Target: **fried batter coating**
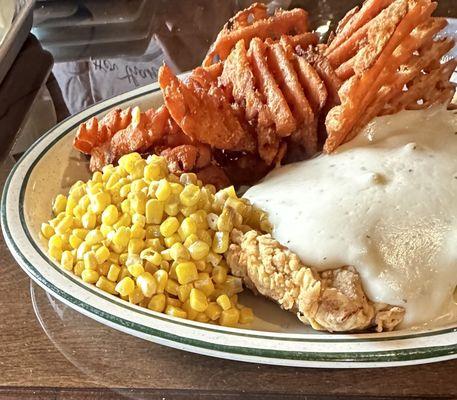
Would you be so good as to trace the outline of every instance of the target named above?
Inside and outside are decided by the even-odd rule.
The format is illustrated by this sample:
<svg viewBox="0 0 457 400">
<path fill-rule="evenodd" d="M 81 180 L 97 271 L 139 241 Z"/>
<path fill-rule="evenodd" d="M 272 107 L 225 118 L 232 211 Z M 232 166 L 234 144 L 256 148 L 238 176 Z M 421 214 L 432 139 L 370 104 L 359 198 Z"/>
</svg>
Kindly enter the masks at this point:
<svg viewBox="0 0 457 400">
<path fill-rule="evenodd" d="M 234 229 L 232 236 L 233 243 L 225 255 L 233 274 L 242 278 L 249 288 L 277 302 L 284 309 L 294 312 L 303 323 L 311 325 L 314 329 L 335 332 L 348 332 L 374 329 L 379 332 L 392 330 L 403 320 L 404 308 L 371 302 L 364 293 L 360 277 L 354 267 L 344 267 L 319 273 L 302 264 L 298 256 L 272 238 L 269 234 L 263 235 L 255 231 L 250 231 L 244 234 Z"/>
</svg>

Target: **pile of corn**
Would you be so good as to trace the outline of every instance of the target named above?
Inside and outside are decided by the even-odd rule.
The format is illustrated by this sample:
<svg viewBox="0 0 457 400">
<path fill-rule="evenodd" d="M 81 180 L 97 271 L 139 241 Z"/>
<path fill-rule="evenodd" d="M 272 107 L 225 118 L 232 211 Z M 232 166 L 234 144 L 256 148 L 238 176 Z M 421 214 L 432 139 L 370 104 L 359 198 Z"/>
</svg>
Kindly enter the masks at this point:
<svg viewBox="0 0 457 400">
<path fill-rule="evenodd" d="M 247 200 L 239 199 L 232 187 L 216 192 L 213 185 L 203 185 L 194 174 L 183 174 L 179 177 L 169 172 L 165 159 L 154 155 L 145 160 L 137 152 L 122 156 L 117 166 L 108 165 L 100 172 L 95 172 L 88 182 L 77 181 L 71 188 L 68 196 L 58 195 L 53 204 L 54 218 L 41 226 L 41 233 L 48 241 L 48 252 L 66 271 L 71 271 L 85 282 L 95 285 L 102 290 L 149 309 L 177 317 L 229 326 L 252 322 L 253 310 L 238 303 L 237 294 L 242 291 L 241 279 L 231 275 L 223 255 L 229 247 L 231 230 L 235 227 L 243 231 L 254 229 L 269 231 L 266 215 L 249 204 Z"/>
</svg>

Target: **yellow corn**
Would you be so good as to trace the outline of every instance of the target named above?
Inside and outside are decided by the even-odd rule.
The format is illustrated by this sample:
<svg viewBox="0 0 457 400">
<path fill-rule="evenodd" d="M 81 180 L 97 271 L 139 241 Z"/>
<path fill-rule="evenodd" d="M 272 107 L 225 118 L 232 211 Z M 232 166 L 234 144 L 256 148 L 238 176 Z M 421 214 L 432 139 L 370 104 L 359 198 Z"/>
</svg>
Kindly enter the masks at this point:
<svg viewBox="0 0 457 400">
<path fill-rule="evenodd" d="M 190 259 L 190 255 L 188 250 L 184 246 L 182 243 L 177 242 L 172 245 L 170 249 L 170 255 L 173 260 L 178 261 L 186 261 Z"/>
<path fill-rule="evenodd" d="M 236 326 L 239 320 L 240 315 L 240 311 L 238 309 L 234 308 L 230 308 L 230 309 L 222 311 L 219 321 L 221 325 L 231 327 Z"/>
<path fill-rule="evenodd" d="M 144 171 L 144 177 L 147 182 L 156 181 L 161 178 L 161 169 L 159 165 L 158 164 L 150 163 L 145 166 Z"/>
<path fill-rule="evenodd" d="M 174 234 L 178 229 L 180 224 L 179 223 L 178 219 L 175 217 L 169 217 L 163 221 L 160 226 L 160 232 L 164 237 L 168 237 Z"/>
<path fill-rule="evenodd" d="M 96 271 L 92 269 L 86 269 L 86 268 L 82 271 L 81 276 L 82 280 L 87 283 L 96 283 L 99 278 L 99 273 Z"/>
<path fill-rule="evenodd" d="M 173 298 L 168 296 L 167 299 L 167 305 L 171 305 L 175 307 L 181 308 L 182 306 L 182 304 L 180 300 Z"/>
<path fill-rule="evenodd" d="M 142 274 L 143 272 L 144 274 L 144 267 L 140 264 L 132 264 L 127 266 L 129 273 L 136 278 Z"/>
<path fill-rule="evenodd" d="M 182 222 L 180 227 L 182 234 L 182 239 L 184 240 L 192 234 L 196 234 L 197 232 L 197 225 L 194 220 L 189 217 L 186 217 Z"/>
<path fill-rule="evenodd" d="M 212 274 L 212 278 L 215 283 L 221 284 L 225 282 L 227 277 L 227 269 L 221 266 L 217 266 L 213 268 Z"/>
<path fill-rule="evenodd" d="M 74 258 L 71 252 L 69 251 L 64 251 L 62 254 L 60 262 L 61 262 L 61 267 L 68 271 L 72 271 L 73 269 Z"/>
<path fill-rule="evenodd" d="M 157 293 L 163 293 L 165 290 L 167 286 L 168 280 L 168 272 L 162 269 L 157 271 L 153 274 L 153 275 L 156 280 L 157 284 Z"/>
<path fill-rule="evenodd" d="M 82 224 L 85 229 L 89 229 L 90 230 L 95 228 L 96 222 L 96 217 L 94 213 L 89 211 L 87 211 L 82 217 Z"/>
<path fill-rule="evenodd" d="M 53 234 L 55 235 L 51 236 L 48 243 L 49 247 L 59 248 L 61 249 L 63 245 L 63 241 L 61 236 L 57 234 Z"/>
<path fill-rule="evenodd" d="M 191 291 L 193 287 L 193 286 L 190 282 L 189 284 L 181 285 L 178 288 L 178 297 L 181 302 L 185 302 L 189 297 Z"/>
<path fill-rule="evenodd" d="M 176 273 L 178 281 L 181 285 L 186 284 L 192 282 L 197 279 L 198 279 L 198 272 L 195 263 L 191 262 L 181 262 L 183 263 L 179 263 L 176 267 Z"/>
<path fill-rule="evenodd" d="M 94 252 L 92 251 L 88 251 L 90 252 L 86 252 L 83 257 L 84 265 L 85 269 L 89 269 L 94 270 L 97 268 L 97 260 Z"/>
<path fill-rule="evenodd" d="M 215 321 L 220 318 L 222 312 L 222 308 L 215 302 L 210 302 L 207 307 L 205 311 L 206 315 L 208 316 L 210 320 Z"/>
<path fill-rule="evenodd" d="M 111 201 L 111 197 L 109 193 L 105 192 L 99 192 L 94 195 L 91 199 L 91 205 L 92 211 L 98 214 L 102 213 L 108 205 L 110 205 Z"/>
<path fill-rule="evenodd" d="M 135 213 L 132 217 L 132 223 L 142 228 L 144 228 L 146 224 L 146 218 L 145 216 L 141 214 Z"/>
<path fill-rule="evenodd" d="M 224 311 L 230 309 L 231 307 L 231 303 L 229 297 L 225 294 L 221 294 L 216 300 L 217 303 Z"/>
<path fill-rule="evenodd" d="M 75 265 L 74 266 L 73 271 L 75 275 L 81 277 L 82 273 L 84 270 L 84 263 L 81 261 L 77 261 Z"/>
<path fill-rule="evenodd" d="M 194 287 L 200 290 L 205 293 L 206 296 L 209 296 L 214 292 L 215 288 L 213 283 L 208 273 L 200 273 L 198 274 L 198 278 L 194 283 Z"/>
<path fill-rule="evenodd" d="M 116 245 L 120 247 L 124 248 L 128 245 L 130 238 L 130 229 L 126 227 L 121 226 L 115 233 L 112 239 L 112 242 Z"/>
<path fill-rule="evenodd" d="M 144 298 L 144 296 L 139 287 L 135 287 L 133 291 L 128 295 L 128 299 L 130 303 L 137 304 L 141 302 Z"/>
<path fill-rule="evenodd" d="M 187 313 L 182 309 L 171 305 L 167 305 L 165 311 L 166 314 L 176 317 L 181 318 L 187 318 Z"/>
<path fill-rule="evenodd" d="M 164 294 L 160 293 L 155 295 L 151 298 L 151 299 L 148 305 L 148 308 L 154 311 L 161 312 L 163 312 L 165 308 L 166 304 L 166 297 Z"/>
<path fill-rule="evenodd" d="M 108 205 L 103 211 L 102 214 L 102 223 L 111 226 L 117 222 L 119 215 L 119 213 L 117 207 L 111 204 L 112 205 Z"/>
<path fill-rule="evenodd" d="M 157 289 L 157 283 L 154 277 L 151 273 L 148 272 L 144 272 L 137 276 L 136 281 L 137 284 L 140 289 L 145 297 L 150 297 L 156 293 Z"/>
<path fill-rule="evenodd" d="M 254 314 L 252 309 L 248 307 L 245 307 L 240 310 L 239 321 L 239 323 L 243 324 L 247 324 L 253 322 L 254 318 Z"/>
<path fill-rule="evenodd" d="M 161 179 L 156 190 L 155 195 L 158 200 L 164 202 L 168 200 L 172 193 L 171 187 L 169 182 L 165 179 Z"/>
<path fill-rule="evenodd" d="M 104 276 L 100 276 L 96 283 L 96 286 L 102 290 L 107 292 L 111 294 L 115 294 L 116 293 L 115 286 L 116 288 L 116 284 L 105 277 Z"/>
<path fill-rule="evenodd" d="M 96 250 L 95 253 L 96 259 L 99 264 L 101 264 L 108 260 L 109 256 L 110 258 L 110 253 L 109 249 L 105 246 L 102 246 Z"/>
<path fill-rule="evenodd" d="M 50 224 L 46 223 L 42 223 L 41 226 L 41 232 L 44 238 L 48 239 L 55 234 L 55 230 L 54 229 Z"/>
<path fill-rule="evenodd" d="M 186 207 L 191 207 L 197 204 L 199 200 L 200 196 L 200 188 L 197 186 L 193 184 L 189 184 L 185 186 L 183 190 L 179 195 L 180 202 Z"/>
<path fill-rule="evenodd" d="M 208 306 L 208 303 L 206 295 L 200 290 L 192 287 L 189 298 L 190 302 L 190 306 L 195 310 L 199 312 L 204 312 Z"/>
<path fill-rule="evenodd" d="M 53 207 L 52 207 L 54 215 L 58 216 L 57 215 L 62 212 L 65 211 L 67 202 L 67 198 L 63 195 L 62 194 L 58 194 L 55 199 L 53 203 Z"/>
<path fill-rule="evenodd" d="M 189 253 L 193 260 L 201 260 L 207 257 L 209 253 L 209 248 L 208 244 L 203 241 L 199 240 L 197 240 L 191 244 L 188 248 Z"/>
<path fill-rule="evenodd" d="M 116 282 L 118 278 L 122 268 L 115 264 L 111 264 L 110 266 L 107 274 L 107 278 L 111 281 Z"/>
<path fill-rule="evenodd" d="M 128 244 L 128 253 L 131 254 L 139 254 L 144 248 L 145 244 L 143 240 L 141 239 L 131 238 Z"/>
<path fill-rule="evenodd" d="M 120 282 L 119 281 L 115 287 L 116 292 L 123 296 L 127 296 L 131 294 L 134 291 L 135 287 L 135 283 L 132 278 L 128 277 L 124 277 Z"/>
<path fill-rule="evenodd" d="M 213 251 L 218 254 L 222 254 L 228 250 L 229 242 L 229 233 L 227 232 L 217 231 L 219 232 L 215 232 L 213 239 L 212 248 Z"/>
<path fill-rule="evenodd" d="M 178 295 L 178 289 L 179 285 L 175 280 L 171 279 L 167 279 L 165 290 L 170 294 L 176 296 Z"/>
<path fill-rule="evenodd" d="M 179 206 L 178 202 L 169 202 L 165 204 L 164 209 L 165 213 L 169 216 L 174 216 L 178 215 L 179 211 Z"/>
<path fill-rule="evenodd" d="M 89 231 L 85 239 L 86 243 L 91 246 L 102 242 L 104 238 L 103 234 L 98 229 L 94 229 L 94 230 Z"/>
</svg>

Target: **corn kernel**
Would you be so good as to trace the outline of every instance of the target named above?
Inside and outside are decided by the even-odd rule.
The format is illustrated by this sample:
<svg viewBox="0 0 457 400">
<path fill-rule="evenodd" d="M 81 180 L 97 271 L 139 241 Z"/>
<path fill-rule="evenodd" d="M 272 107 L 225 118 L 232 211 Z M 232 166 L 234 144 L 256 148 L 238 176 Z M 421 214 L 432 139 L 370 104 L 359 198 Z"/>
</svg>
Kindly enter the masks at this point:
<svg viewBox="0 0 457 400">
<path fill-rule="evenodd" d="M 142 179 L 136 179 L 131 183 L 130 188 L 131 192 L 135 193 L 138 192 L 143 191 L 143 189 L 148 188 L 148 184 Z"/>
<path fill-rule="evenodd" d="M 42 223 L 41 226 L 41 232 L 44 238 L 48 239 L 55 234 L 55 230 L 54 229 L 50 224 L 46 223 Z"/>
<path fill-rule="evenodd" d="M 85 239 L 86 243 L 91 246 L 102 242 L 104 238 L 103 234 L 101 233 L 99 229 L 96 229 L 89 231 Z"/>
<path fill-rule="evenodd" d="M 225 282 L 227 277 L 227 269 L 221 266 L 217 266 L 213 268 L 212 277 L 213 281 L 218 284 L 221 284 Z"/>
<path fill-rule="evenodd" d="M 132 216 L 132 223 L 138 225 L 139 227 L 144 228 L 146 224 L 146 219 L 145 215 L 144 215 L 136 213 Z"/>
<path fill-rule="evenodd" d="M 120 247 L 124 248 L 128 245 L 130 238 L 130 229 L 126 227 L 122 226 L 117 229 L 117 230 L 112 239 L 112 242 L 116 245 Z"/>
<path fill-rule="evenodd" d="M 210 302 L 208 305 L 208 306 L 205 311 L 206 315 L 208 316 L 210 320 L 215 321 L 220 318 L 222 312 L 222 308 L 215 302 Z"/>
<path fill-rule="evenodd" d="M 186 217 L 182 222 L 180 228 L 182 232 L 183 238 L 183 240 L 192 234 L 196 234 L 197 232 L 197 225 L 194 220 L 189 217 Z"/>
<path fill-rule="evenodd" d="M 179 285 L 175 280 L 171 279 L 167 279 L 166 286 L 165 290 L 170 294 L 176 296 L 178 295 L 178 289 Z M 158 270 L 157 272 L 159 272 Z M 168 277 L 168 274 L 167 275 Z"/>
<path fill-rule="evenodd" d="M 164 237 L 168 237 L 174 234 L 178 229 L 180 224 L 179 223 L 178 219 L 175 217 L 169 217 L 161 223 L 160 228 L 160 232 Z"/>
<path fill-rule="evenodd" d="M 231 304 L 229 297 L 225 294 L 221 294 L 216 300 L 217 303 L 224 311 L 230 309 L 232 305 Z"/>
<path fill-rule="evenodd" d="M 178 261 L 186 261 L 190 259 L 190 255 L 188 250 L 186 249 L 182 243 L 177 242 L 172 245 L 170 249 L 170 255 L 173 260 Z"/>
<path fill-rule="evenodd" d="M 150 182 L 159 180 L 161 176 L 161 169 L 159 165 L 158 164 L 150 163 L 151 164 L 147 164 L 144 168 L 144 177 L 146 181 Z"/>
<path fill-rule="evenodd" d="M 72 271 L 73 269 L 74 258 L 71 252 L 69 251 L 64 251 L 62 254 L 60 262 L 61 263 L 61 267 L 68 271 Z"/>
<path fill-rule="evenodd" d="M 107 275 L 107 278 L 111 281 L 116 282 L 118 278 L 121 271 L 121 267 L 113 263 L 113 264 L 110 265 Z"/>
<path fill-rule="evenodd" d="M 162 261 L 162 256 L 156 251 L 151 248 L 147 248 L 143 250 L 142 250 L 140 254 L 140 258 L 146 260 L 156 266 L 159 266 Z"/>
<path fill-rule="evenodd" d="M 253 322 L 254 318 L 254 314 L 252 309 L 248 307 L 245 307 L 240 310 L 239 321 L 239 323 L 244 324 L 250 323 Z"/>
<path fill-rule="evenodd" d="M 228 250 L 229 242 L 229 233 L 224 231 L 225 232 L 217 231 L 219 232 L 215 232 L 213 239 L 212 248 L 213 252 L 218 253 L 216 254 L 221 254 L 227 251 Z"/>
<path fill-rule="evenodd" d="M 209 248 L 208 244 L 203 241 L 199 240 L 193 242 L 188 248 L 191 257 L 195 260 L 201 260 L 207 257 L 209 253 Z"/>
<path fill-rule="evenodd" d="M 213 283 L 208 273 L 200 273 L 198 274 L 198 278 L 194 283 L 194 287 L 200 290 L 205 293 L 206 296 L 209 296 L 214 292 L 215 288 Z"/>
<path fill-rule="evenodd" d="M 77 261 L 75 265 L 74 266 L 73 271 L 75 275 L 81 277 L 82 273 L 84 269 L 84 265 L 83 261 Z"/>
<path fill-rule="evenodd" d="M 57 234 L 55 234 L 51 236 L 48 243 L 49 247 L 59 248 L 61 249 L 63 245 L 63 241 L 61 236 Z"/>
<path fill-rule="evenodd" d="M 155 295 L 151 298 L 151 299 L 148 305 L 148 308 L 154 311 L 161 312 L 163 312 L 165 308 L 166 304 L 166 297 L 164 294 L 160 293 Z"/>
<path fill-rule="evenodd" d="M 90 269 L 95 270 L 97 267 L 97 262 L 95 254 L 93 251 L 89 251 L 85 253 L 83 257 L 84 265 L 86 269 Z"/>
<path fill-rule="evenodd" d="M 224 209 L 221 214 L 218 218 L 217 223 L 217 228 L 219 231 L 230 232 L 232 231 L 234 224 L 235 215 L 235 211 L 233 209 L 229 208 L 224 208 Z"/>
<path fill-rule="evenodd" d="M 119 215 L 118 209 L 113 204 L 109 205 L 103 210 L 102 215 L 102 223 L 106 225 L 112 226 L 113 224 L 117 222 Z"/>
<path fill-rule="evenodd" d="M 153 274 L 153 275 L 156 280 L 157 284 L 157 293 L 163 293 L 165 290 L 167 286 L 168 278 L 168 272 L 162 269 L 157 271 Z"/>
<path fill-rule="evenodd" d="M 66 210 L 67 199 L 64 195 L 60 194 L 58 194 L 55 199 L 53 203 L 53 207 L 52 207 L 54 215 L 57 215 L 62 212 Z"/>
<path fill-rule="evenodd" d="M 200 198 L 200 188 L 197 186 L 193 184 L 189 184 L 184 187 L 183 191 L 179 194 L 180 202 L 186 207 L 191 207 L 197 204 Z"/>
<path fill-rule="evenodd" d="M 173 298 L 168 296 L 167 299 L 167 305 L 170 305 L 181 308 L 182 306 L 182 304 L 180 300 Z"/>
<path fill-rule="evenodd" d="M 129 273 L 136 278 L 143 273 L 144 273 L 144 267 L 140 264 L 132 264 L 127 266 Z"/>
<path fill-rule="evenodd" d="M 98 264 L 97 269 L 100 275 L 106 276 L 109 270 L 110 264 L 108 262 L 104 262 L 100 264 Z"/>
<path fill-rule="evenodd" d="M 147 272 L 144 272 L 137 276 L 136 282 L 145 297 L 150 297 L 156 293 L 157 289 L 157 283 L 154 277 L 151 273 Z"/>
<path fill-rule="evenodd" d="M 129 195 L 130 201 L 130 207 L 132 212 L 144 215 L 145 214 L 146 204 L 146 194 L 142 192 L 136 192 L 131 195 L 131 198 Z"/>
<path fill-rule="evenodd" d="M 105 192 L 99 192 L 94 195 L 91 199 L 91 205 L 92 211 L 98 214 L 102 213 L 110 204 L 111 202 L 111 197 L 109 193 Z"/>
<path fill-rule="evenodd" d="M 128 244 L 128 253 L 131 254 L 138 254 L 144 249 L 144 245 L 145 245 L 144 241 L 141 239 L 131 238 Z"/>
<path fill-rule="evenodd" d="M 130 303 L 137 304 L 141 302 L 144 298 L 144 296 L 140 288 L 139 287 L 135 287 L 133 291 L 128 295 L 128 299 Z"/>
<path fill-rule="evenodd" d="M 187 314 L 187 319 L 194 320 L 195 320 L 198 314 L 198 311 L 194 310 L 190 305 L 190 300 L 188 299 L 183 303 L 182 308 Z"/>
<path fill-rule="evenodd" d="M 123 296 L 127 296 L 131 294 L 134 291 L 135 287 L 135 283 L 131 277 L 126 276 L 119 282 L 118 283 L 115 287 L 116 292 Z"/>
<path fill-rule="evenodd" d="M 176 273 L 178 280 L 179 284 L 186 284 L 192 282 L 197 279 L 198 279 L 198 272 L 195 263 L 191 262 L 181 262 L 183 263 L 179 263 L 176 267 Z"/>
<path fill-rule="evenodd" d="M 143 239 L 145 238 L 145 234 L 146 232 L 141 225 L 137 223 L 133 223 L 132 227 L 131 228 L 131 238 L 138 239 Z"/>
<path fill-rule="evenodd" d="M 207 257 L 207 262 L 209 262 L 214 267 L 220 264 L 222 260 L 222 255 L 214 253 L 213 251 L 210 251 Z"/>
<path fill-rule="evenodd" d="M 88 269 L 86 268 L 82 271 L 81 276 L 82 280 L 87 283 L 96 283 L 99 278 L 99 273 L 96 271 L 92 269 Z"/>
<path fill-rule="evenodd" d="M 49 256 L 53 259 L 60 262 L 62 255 L 62 248 L 54 247 L 55 246 L 50 246 L 48 250 Z"/>
<path fill-rule="evenodd" d="M 168 237 L 165 237 L 163 240 L 166 247 L 171 248 L 174 244 L 179 243 L 181 243 L 181 238 L 179 234 L 178 233 L 174 233 L 174 234 Z"/>
<path fill-rule="evenodd" d="M 184 310 L 177 307 L 171 305 L 167 305 L 165 311 L 166 314 L 180 318 L 187 318 L 187 314 Z"/>
<path fill-rule="evenodd" d="M 207 313 L 199 312 L 201 313 L 198 313 L 195 319 L 196 321 L 200 322 L 205 323 L 209 321 L 209 317 L 205 314 Z"/>
<path fill-rule="evenodd" d="M 134 171 L 136 161 L 141 160 L 141 155 L 137 153 L 131 153 L 129 154 L 123 155 L 119 160 L 118 162 L 119 166 L 123 168 L 124 170 L 130 174 Z"/>
<path fill-rule="evenodd" d="M 101 264 L 108 260 L 109 256 L 110 258 L 110 253 L 109 249 L 105 246 L 102 246 L 96 250 L 95 253 L 96 259 L 99 264 Z"/>
<path fill-rule="evenodd" d="M 121 211 L 124 213 L 129 213 L 131 211 L 130 204 L 130 199 L 127 198 L 121 202 Z"/>
<path fill-rule="evenodd" d="M 167 201 L 170 196 L 172 193 L 170 183 L 165 179 L 161 179 L 155 193 L 157 200 L 162 201 Z"/>
<path fill-rule="evenodd" d="M 189 298 L 191 307 L 195 310 L 199 312 L 204 312 L 208 306 L 208 303 L 206 295 L 200 290 L 192 287 Z"/>
<path fill-rule="evenodd" d="M 90 230 L 95 228 L 96 222 L 96 217 L 94 213 L 90 211 L 87 211 L 82 217 L 82 224 L 85 229 L 89 229 Z"/>
<path fill-rule="evenodd" d="M 178 297 L 180 301 L 184 303 L 189 297 L 190 295 L 191 290 L 193 287 L 193 286 L 190 282 L 189 284 L 181 285 L 178 288 Z"/>
<path fill-rule="evenodd" d="M 221 325 L 231 327 L 236 326 L 239 320 L 240 315 L 240 311 L 238 309 L 234 308 L 230 308 L 230 309 L 222 311 L 219 321 Z"/>
<path fill-rule="evenodd" d="M 179 206 L 178 202 L 169 202 L 165 204 L 164 209 L 165 213 L 169 216 L 174 216 L 178 215 L 179 211 Z"/>
<path fill-rule="evenodd" d="M 104 276 L 100 276 L 96 283 L 96 286 L 102 290 L 107 292 L 111 294 L 115 294 L 116 293 L 115 286 L 116 288 L 116 284 L 105 277 Z"/>
</svg>

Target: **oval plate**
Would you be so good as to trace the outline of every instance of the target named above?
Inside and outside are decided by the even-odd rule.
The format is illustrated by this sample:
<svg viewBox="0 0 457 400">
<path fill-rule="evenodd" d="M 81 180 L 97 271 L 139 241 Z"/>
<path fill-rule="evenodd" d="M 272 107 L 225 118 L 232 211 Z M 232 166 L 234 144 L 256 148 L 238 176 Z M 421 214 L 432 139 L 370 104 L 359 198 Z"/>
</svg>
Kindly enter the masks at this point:
<svg viewBox="0 0 457 400">
<path fill-rule="evenodd" d="M 102 323 L 119 330 L 153 342 L 192 352 L 228 359 L 260 363 L 290 366 L 335 368 L 362 367 L 384 367 L 424 363 L 457 358 L 457 324 L 426 331 L 403 331 L 375 334 L 327 334 L 316 332 L 298 323 L 295 317 L 265 299 L 246 294 L 241 301 L 253 307 L 257 317 L 250 329 L 227 328 L 175 318 L 133 305 L 83 282 L 77 277 L 62 269 L 47 257 L 45 244 L 38 234 L 41 222 L 50 218 L 50 204 L 55 195 L 66 191 L 78 179 L 89 178 L 88 162 L 72 148 L 71 143 L 78 125 L 93 116 L 101 116 L 114 107 L 139 106 L 143 109 L 160 106 L 162 98 L 157 84 L 146 86 L 97 104 L 59 124 L 48 132 L 29 149 L 14 167 L 6 182 L 2 197 L 1 222 L 5 240 L 14 257 L 27 274 L 45 290 L 74 309 Z"/>
</svg>

